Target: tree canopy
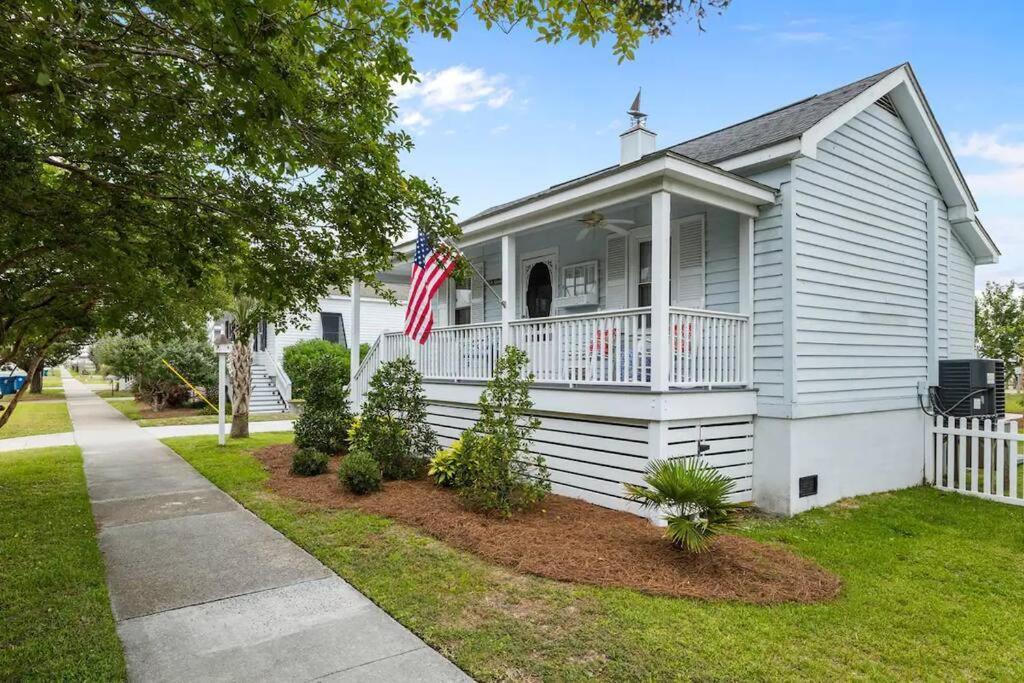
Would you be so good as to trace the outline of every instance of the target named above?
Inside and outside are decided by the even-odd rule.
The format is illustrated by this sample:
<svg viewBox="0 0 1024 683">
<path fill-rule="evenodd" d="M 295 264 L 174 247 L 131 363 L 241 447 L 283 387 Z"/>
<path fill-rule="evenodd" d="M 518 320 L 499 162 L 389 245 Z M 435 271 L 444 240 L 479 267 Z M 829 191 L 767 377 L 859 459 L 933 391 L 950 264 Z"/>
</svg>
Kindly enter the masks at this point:
<svg viewBox="0 0 1024 683">
<path fill-rule="evenodd" d="M 619 58 L 631 57 L 643 36 L 663 36 L 680 17 L 701 23 L 709 9 L 724 9 L 729 0 L 597 0 L 592 2 L 477 0 L 465 7 L 452 0 L 273 0 L 129 1 L 28 0 L 5 4 L 0 22 L 0 364 L 30 345 L 41 350 L 73 334 L 156 333 L 190 327 L 225 305 L 226 292 L 239 291 L 258 300 L 272 322 L 282 323 L 314 305 L 331 288 L 357 277 L 382 291 L 373 274 L 391 265 L 394 243 L 413 226 L 439 237 L 457 234 L 450 197 L 433 181 L 402 172 L 399 160 L 413 142 L 397 125 L 393 88 L 416 78 L 407 44 L 415 32 L 449 39 L 466 15 L 507 31 L 519 25 L 548 43 L 569 39 L 592 43 L 608 35 Z"/>
<path fill-rule="evenodd" d="M 994 282 L 987 282 L 984 290 L 977 298 L 975 309 L 975 332 L 979 352 L 982 357 L 1003 360 L 1008 376 L 1017 376 L 1019 385 L 1021 377 L 1017 368 L 1024 362 L 1024 299 L 1019 292 L 1017 283 L 1012 280 L 1004 285 Z"/>
</svg>

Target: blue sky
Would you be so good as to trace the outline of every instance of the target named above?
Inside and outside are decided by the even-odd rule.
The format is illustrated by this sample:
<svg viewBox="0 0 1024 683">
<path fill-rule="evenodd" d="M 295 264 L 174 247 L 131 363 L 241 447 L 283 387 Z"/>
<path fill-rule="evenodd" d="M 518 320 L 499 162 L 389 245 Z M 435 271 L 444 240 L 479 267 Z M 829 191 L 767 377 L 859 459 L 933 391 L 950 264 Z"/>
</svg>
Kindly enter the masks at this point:
<svg viewBox="0 0 1024 683">
<path fill-rule="evenodd" d="M 469 19 L 451 42 L 418 37 L 411 48 L 422 83 L 397 95 L 403 127 L 413 135 L 417 147 L 406 159 L 407 170 L 436 179 L 459 199 L 459 217 L 617 162 L 619 133 L 626 128 L 625 112 L 637 88 L 643 86 L 643 108 L 662 148 L 910 60 L 981 207 L 980 216 L 1004 253 L 999 265 L 977 268 L 979 288 L 988 279 L 1024 278 L 1024 45 L 1019 32 L 1024 20 L 1024 3 L 998 1 L 982 3 L 902 1 L 838 3 L 735 0 L 723 15 L 708 16 L 703 35 L 693 25 L 679 24 L 672 36 L 642 45 L 634 61 L 618 64 L 607 43 L 593 47 L 567 43 L 554 46 L 536 43 L 526 30 L 488 31 Z"/>
</svg>

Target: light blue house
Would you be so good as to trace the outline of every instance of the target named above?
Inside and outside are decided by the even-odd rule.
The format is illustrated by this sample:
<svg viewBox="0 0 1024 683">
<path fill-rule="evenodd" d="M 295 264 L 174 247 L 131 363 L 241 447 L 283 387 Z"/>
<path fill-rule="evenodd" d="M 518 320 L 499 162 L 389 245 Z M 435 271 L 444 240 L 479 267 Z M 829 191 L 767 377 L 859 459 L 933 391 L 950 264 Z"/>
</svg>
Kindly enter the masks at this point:
<svg viewBox="0 0 1024 683">
<path fill-rule="evenodd" d="M 974 266 L 995 262 L 1000 254 L 976 216 L 977 207 L 909 64 L 903 65 L 686 142 L 661 149 L 640 113 L 620 139 L 620 163 L 485 211 L 464 222 L 461 246 L 482 276 L 443 289 L 436 308 L 437 326 L 426 346 L 414 348 L 397 332 L 381 335 L 355 378 L 356 403 L 378 363 L 411 352 L 426 378 L 432 421 L 443 440 L 450 440 L 476 419 L 473 405 L 503 343 L 527 350 L 537 382 L 532 395 L 543 424 L 530 447 L 547 458 L 555 491 L 626 510 L 621 483 L 638 481 L 648 458 L 699 454 L 735 480 L 738 499 L 750 500 L 771 511 L 788 514 L 852 495 L 913 485 L 923 479 L 925 421 L 917 403 L 922 390 L 936 382 L 938 359 L 973 356 Z M 387 281 L 406 282 L 408 262 L 381 276 Z"/>
</svg>

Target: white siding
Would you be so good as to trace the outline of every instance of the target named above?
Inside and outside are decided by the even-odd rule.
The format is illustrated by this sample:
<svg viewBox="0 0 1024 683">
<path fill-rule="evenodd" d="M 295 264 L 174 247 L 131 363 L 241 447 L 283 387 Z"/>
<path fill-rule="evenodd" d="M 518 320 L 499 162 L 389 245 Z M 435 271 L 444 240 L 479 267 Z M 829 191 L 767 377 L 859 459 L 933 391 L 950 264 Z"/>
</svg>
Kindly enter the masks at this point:
<svg viewBox="0 0 1024 683">
<path fill-rule="evenodd" d="M 949 343 L 948 358 L 970 358 L 975 357 L 974 307 L 975 303 L 974 286 L 975 281 L 973 260 L 961 242 L 954 236 L 950 243 L 948 300 L 949 304 Z"/>
<path fill-rule="evenodd" d="M 740 218 L 735 214 L 718 210 L 709 210 L 707 214 L 705 242 L 705 308 L 729 312 L 739 312 L 739 301 L 738 225 Z"/>
<path fill-rule="evenodd" d="M 320 312 L 341 313 L 347 341 L 352 339 L 351 316 L 351 302 L 348 296 L 330 296 L 321 300 L 320 309 L 306 316 L 306 327 L 291 326 L 281 331 L 270 330 L 269 345 L 278 360 L 282 359 L 284 349 L 302 340 L 323 338 Z M 372 344 L 382 332 L 401 330 L 404 318 L 404 309 L 402 305 L 394 306 L 380 299 L 369 299 L 365 297 L 361 300 L 360 317 L 360 342 Z"/>
<path fill-rule="evenodd" d="M 902 120 L 874 105 L 822 141 L 816 159 L 801 158 L 794 162 L 795 372 L 796 401 L 803 403 L 915 399 L 918 380 L 927 378 L 927 242 L 926 201 L 939 198 L 939 287 L 943 289 L 948 237 L 946 213 L 937 188 Z M 948 297 L 939 295 L 940 338 L 948 327 L 952 335 L 965 327 L 964 312 Z M 969 279 L 973 289 L 973 266 L 961 268 Z"/>
<path fill-rule="evenodd" d="M 541 414 L 540 424 L 527 446 L 529 452 L 543 457 L 548 468 L 553 492 L 586 500 L 605 507 L 640 512 L 637 506 L 626 500 L 623 483 L 640 484 L 650 456 L 649 440 L 651 432 L 646 422 L 614 419 L 582 419 L 569 414 Z M 670 458 L 698 455 L 698 439 L 707 448 L 701 452 L 704 462 L 734 482 L 733 502 L 746 502 L 752 499 L 753 441 L 753 423 L 749 416 L 666 422 L 664 447 Z M 428 403 L 427 422 L 436 432 L 440 447 L 447 447 L 478 420 L 479 412 L 475 406 L 460 404 Z"/>
<path fill-rule="evenodd" d="M 782 205 L 777 204 L 762 207 L 759 217 L 755 220 L 753 268 L 754 283 L 753 306 L 754 385 L 759 391 L 759 401 L 778 402 L 783 398 L 783 370 L 784 360 L 783 337 L 783 273 Z"/>
</svg>

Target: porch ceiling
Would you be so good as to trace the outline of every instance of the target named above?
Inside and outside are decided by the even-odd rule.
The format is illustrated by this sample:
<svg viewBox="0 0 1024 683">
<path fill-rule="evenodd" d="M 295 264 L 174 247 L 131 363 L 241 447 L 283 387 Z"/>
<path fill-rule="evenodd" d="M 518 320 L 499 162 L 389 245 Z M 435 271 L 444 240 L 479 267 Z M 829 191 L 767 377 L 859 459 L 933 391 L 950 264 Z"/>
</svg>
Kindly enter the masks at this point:
<svg viewBox="0 0 1024 683">
<path fill-rule="evenodd" d="M 687 158 L 666 150 L 635 162 L 610 169 L 570 182 L 495 208 L 473 217 L 462 224 L 463 232 L 462 246 L 469 246 L 492 240 L 502 235 L 528 231 L 539 226 L 574 220 L 587 211 L 598 210 L 608 213 L 636 202 L 644 202 L 651 193 L 665 189 L 675 196 L 749 216 L 757 216 L 759 206 L 775 201 L 776 190 L 768 186 Z M 400 253 L 411 253 L 415 240 L 407 240 L 396 247 Z"/>
</svg>

